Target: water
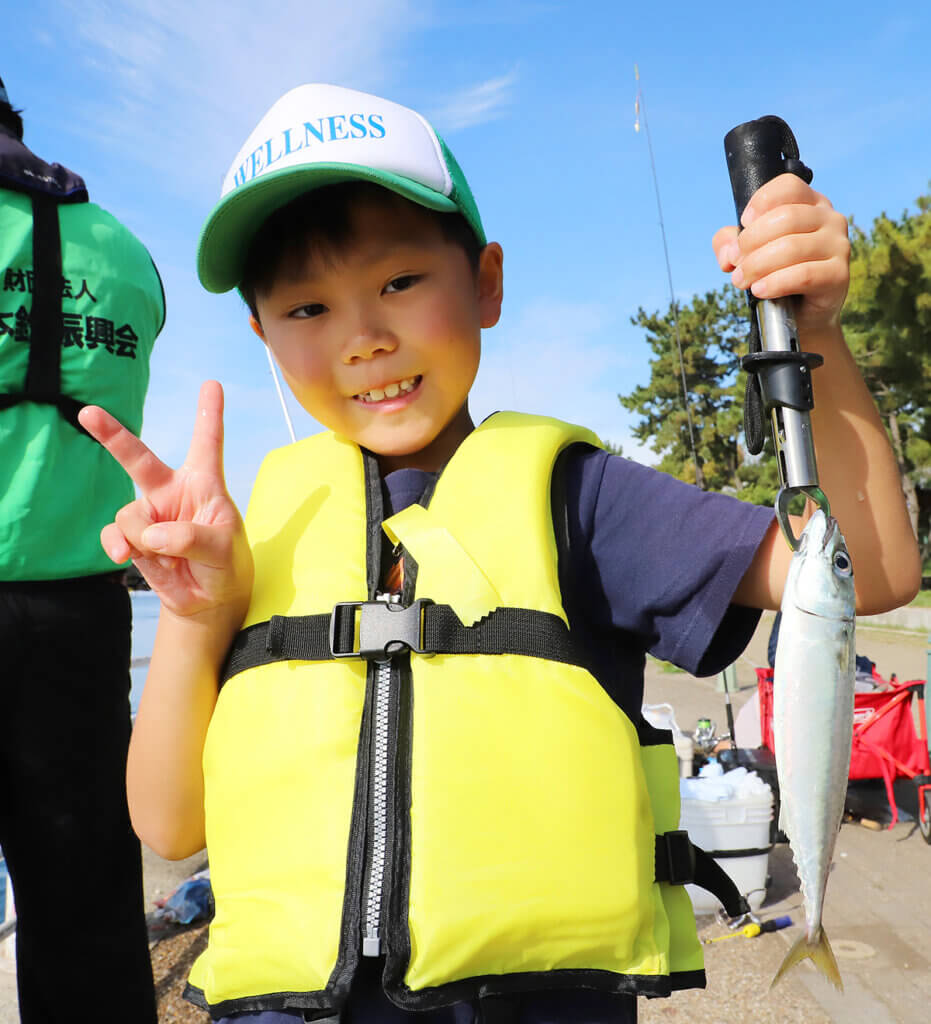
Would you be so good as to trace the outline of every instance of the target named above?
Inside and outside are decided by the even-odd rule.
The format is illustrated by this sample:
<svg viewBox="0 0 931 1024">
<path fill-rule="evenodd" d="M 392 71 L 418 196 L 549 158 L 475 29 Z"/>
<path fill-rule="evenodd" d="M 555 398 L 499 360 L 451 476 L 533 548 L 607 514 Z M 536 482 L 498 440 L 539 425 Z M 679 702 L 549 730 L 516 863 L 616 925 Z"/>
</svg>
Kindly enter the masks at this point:
<svg viewBox="0 0 931 1024">
<path fill-rule="evenodd" d="M 132 661 L 150 657 L 153 649 L 160 604 L 158 597 L 150 591 L 139 590 L 130 592 L 133 616 L 132 643 Z M 148 669 L 148 663 L 131 668 L 131 692 L 130 697 L 132 714 L 137 710 Z"/>
</svg>

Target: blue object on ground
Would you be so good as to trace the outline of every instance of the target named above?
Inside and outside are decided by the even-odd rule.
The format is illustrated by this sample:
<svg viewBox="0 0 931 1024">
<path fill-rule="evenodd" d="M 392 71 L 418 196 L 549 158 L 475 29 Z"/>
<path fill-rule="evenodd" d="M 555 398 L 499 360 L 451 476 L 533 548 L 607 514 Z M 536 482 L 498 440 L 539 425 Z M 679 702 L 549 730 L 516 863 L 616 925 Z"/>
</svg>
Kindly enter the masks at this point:
<svg viewBox="0 0 931 1024">
<path fill-rule="evenodd" d="M 194 877 L 181 884 L 172 894 L 165 903 L 163 909 L 167 918 L 181 924 L 189 924 L 200 919 L 206 919 L 212 915 L 213 907 L 212 893 L 209 878 Z"/>
</svg>

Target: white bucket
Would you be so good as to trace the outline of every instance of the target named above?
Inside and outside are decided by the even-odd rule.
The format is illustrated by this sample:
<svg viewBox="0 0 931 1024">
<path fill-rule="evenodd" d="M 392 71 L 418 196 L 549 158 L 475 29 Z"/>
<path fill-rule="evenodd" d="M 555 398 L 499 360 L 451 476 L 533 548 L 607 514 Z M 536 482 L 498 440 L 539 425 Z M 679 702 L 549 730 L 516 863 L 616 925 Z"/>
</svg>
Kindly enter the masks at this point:
<svg viewBox="0 0 931 1024">
<path fill-rule="evenodd" d="M 680 828 L 685 829 L 693 843 L 709 853 L 735 851 L 745 851 L 736 856 L 715 857 L 716 862 L 732 879 L 753 910 L 760 909 L 766 894 L 770 825 L 773 813 L 773 794 L 768 788 L 765 794 L 714 801 L 682 798 Z M 714 913 L 722 906 L 719 900 L 706 890 L 694 885 L 686 885 L 696 913 Z"/>
<path fill-rule="evenodd" d="M 665 703 L 652 705 L 642 704 L 642 714 L 646 721 L 655 728 L 671 731 L 675 750 L 679 763 L 680 777 L 685 778 L 691 777 L 693 773 L 693 765 L 694 749 L 692 737 L 681 730 L 676 722 L 672 705 Z"/>
</svg>

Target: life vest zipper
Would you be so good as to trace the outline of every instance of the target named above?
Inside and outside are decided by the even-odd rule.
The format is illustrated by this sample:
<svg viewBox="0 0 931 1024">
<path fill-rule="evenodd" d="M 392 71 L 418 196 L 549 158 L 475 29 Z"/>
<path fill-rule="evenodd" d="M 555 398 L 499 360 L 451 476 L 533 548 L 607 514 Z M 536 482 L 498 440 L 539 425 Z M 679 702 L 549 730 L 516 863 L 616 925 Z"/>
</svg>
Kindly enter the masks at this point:
<svg viewBox="0 0 931 1024">
<path fill-rule="evenodd" d="M 362 950 L 363 956 L 375 957 L 381 954 L 380 928 L 387 854 L 389 745 L 390 709 L 392 667 L 391 661 L 373 663 L 373 721 L 371 735 L 371 763 L 369 787 L 370 821 L 366 842 L 367 882 L 363 915 L 363 935 Z"/>
</svg>

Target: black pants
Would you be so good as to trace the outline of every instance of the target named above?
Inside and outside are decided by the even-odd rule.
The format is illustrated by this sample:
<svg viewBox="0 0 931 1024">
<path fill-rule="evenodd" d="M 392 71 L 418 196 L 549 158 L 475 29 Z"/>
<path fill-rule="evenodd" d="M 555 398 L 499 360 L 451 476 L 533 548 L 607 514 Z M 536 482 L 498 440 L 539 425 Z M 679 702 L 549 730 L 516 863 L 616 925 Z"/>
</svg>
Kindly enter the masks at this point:
<svg viewBox="0 0 931 1024">
<path fill-rule="evenodd" d="M 12 882 L 17 914 L 17 972 L 22 1024 L 51 1024 L 78 1019 L 154 1024 L 157 1019 L 144 916 L 140 844 L 130 827 L 125 792 L 125 765 L 130 728 L 129 681 L 131 607 L 127 590 L 110 576 L 60 582 L 23 584 L 0 583 L 0 840 Z"/>
<path fill-rule="evenodd" d="M 306 1016 L 299 1011 L 270 1011 L 222 1017 L 217 1024 L 301 1024 L 302 1020 L 316 1021 L 320 1024 L 637 1024 L 637 998 L 631 995 L 610 996 L 594 991 L 554 991 L 517 996 L 504 1000 L 489 1000 L 478 1011 L 463 1003 L 444 1008 L 425 1011 L 403 1011 L 392 1004 L 383 991 L 381 981 L 385 961 L 379 958 L 362 958 L 353 981 L 349 999 L 342 1011 L 327 1016 L 325 1011 L 308 1012 Z"/>
</svg>

